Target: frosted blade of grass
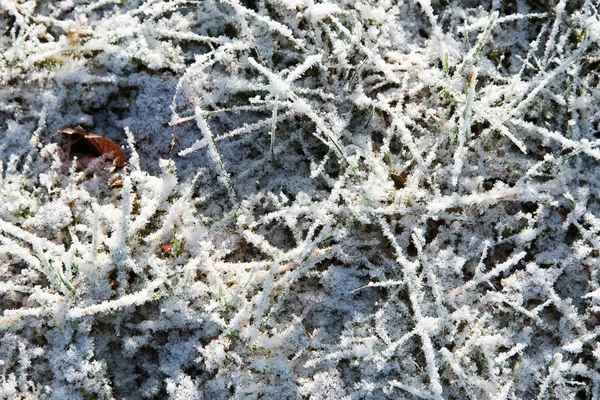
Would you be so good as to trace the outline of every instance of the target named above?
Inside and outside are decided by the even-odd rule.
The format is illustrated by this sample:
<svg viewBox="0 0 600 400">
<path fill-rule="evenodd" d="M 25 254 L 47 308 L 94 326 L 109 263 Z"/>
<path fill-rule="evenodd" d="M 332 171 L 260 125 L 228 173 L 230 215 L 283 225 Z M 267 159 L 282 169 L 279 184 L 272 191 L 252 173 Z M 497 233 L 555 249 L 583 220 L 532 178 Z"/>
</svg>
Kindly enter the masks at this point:
<svg viewBox="0 0 600 400">
<path fill-rule="evenodd" d="M 416 162 L 420 172 L 423 176 L 427 176 L 427 168 L 420 152 L 413 140 L 413 136 L 410 131 L 401 117 L 395 115 L 396 111 L 389 109 L 385 111 L 389 112 L 393 119 L 393 123 L 391 129 L 397 129 L 400 134 L 402 141 L 408 148 Z"/>
<path fill-rule="evenodd" d="M 546 48 L 544 52 L 544 57 L 542 61 L 543 65 L 547 64 L 550 54 L 554 48 L 555 44 L 555 38 L 560 28 L 563 24 L 563 14 L 565 10 L 566 2 L 565 0 L 560 0 L 555 9 L 555 19 L 553 24 L 552 29 L 547 39 L 546 44 Z"/>
<path fill-rule="evenodd" d="M 199 106 L 195 108 L 197 125 L 201 131 L 204 137 L 203 139 L 208 145 L 208 155 L 218 168 L 220 180 L 228 190 L 229 196 L 233 204 L 236 204 L 236 195 L 230 180 L 230 176 L 226 169 L 217 146 L 215 139 L 206 120 L 202 114 L 202 110 Z"/>
<path fill-rule="evenodd" d="M 512 347 L 509 351 L 505 352 L 502 353 L 497 356 L 494 361 L 498 364 L 500 364 L 504 362 L 514 355 L 518 353 L 522 353 L 522 350 L 526 348 L 528 344 L 522 343 L 517 343 L 516 345 Z"/>
<path fill-rule="evenodd" d="M 32 290 L 32 288 L 28 286 L 24 285 L 17 285 L 12 282 L 0 282 L 0 293 L 19 292 L 26 293 L 30 293 Z M 9 247 L 7 246 L 5 247 L 0 248 L 0 251 L 4 251 Z"/>
<path fill-rule="evenodd" d="M 414 336 L 418 334 L 417 330 L 413 329 L 405 334 L 397 340 L 392 342 L 388 344 L 387 348 L 383 351 L 382 355 L 387 358 L 391 358 L 395 352 L 396 354 L 398 347 L 402 347 L 404 343 L 405 343 Z"/>
<path fill-rule="evenodd" d="M 42 273 L 54 286 L 56 290 L 66 296 L 72 295 L 72 287 L 69 283 L 64 281 L 60 273 L 46 257 L 44 253 L 37 252 L 37 257 L 30 254 L 30 250 L 22 247 L 13 241 L 6 237 L 0 236 L 0 243 L 4 243 L 0 247 L 0 254 L 10 254 L 19 258 L 32 268 Z"/>
<path fill-rule="evenodd" d="M 253 313 L 254 323 L 245 333 L 247 335 L 247 339 L 250 344 L 254 342 L 259 332 L 259 328 L 263 321 L 263 317 L 269 302 L 269 296 L 273 287 L 274 278 L 279 266 L 278 262 L 274 261 L 271 265 L 268 275 L 263 285 L 262 290 L 256 299 L 257 306 L 255 312 Z"/>
<path fill-rule="evenodd" d="M 277 115 L 276 119 L 267 118 L 255 123 L 247 124 L 219 136 L 214 137 L 215 142 L 218 142 L 222 140 L 240 135 L 245 133 L 249 133 L 261 129 L 268 128 L 269 125 L 273 125 L 274 123 L 282 121 L 297 115 L 293 110 L 284 114 Z M 189 154 L 202 149 L 210 143 L 210 142 L 204 138 L 196 141 L 193 145 L 188 148 L 183 150 L 178 153 L 181 156 L 185 156 Z"/>
<path fill-rule="evenodd" d="M 550 331 L 550 329 L 537 314 L 537 310 L 531 311 L 516 303 L 512 301 L 508 300 L 506 296 L 491 292 L 486 295 L 486 299 L 492 301 L 505 304 L 511 307 L 516 311 L 526 316 L 536 323 L 537 326 L 545 330 Z"/>
<path fill-rule="evenodd" d="M 366 285 L 357 288 L 351 291 L 351 293 L 368 288 L 377 287 L 387 287 L 400 286 L 404 286 L 405 282 L 402 280 L 397 281 L 389 280 L 391 281 L 377 282 L 370 282 Z"/>
<path fill-rule="evenodd" d="M 327 137 L 330 143 L 315 135 L 319 139 L 333 149 L 336 154 L 348 164 L 350 164 L 336 138 L 337 135 L 328 127 L 325 121 L 313 107 L 304 99 L 297 97 L 293 91 L 290 82 L 300 77 L 303 72 L 315 63 L 319 62 L 321 57 L 319 55 L 309 57 L 307 61 L 296 68 L 285 81 L 278 75 L 270 71 L 251 57 L 248 58 L 248 62 L 262 74 L 269 79 L 269 91 L 276 99 L 283 98 L 289 98 L 291 102 L 290 108 L 297 113 L 305 115 L 311 119 L 317 126 L 318 130 L 322 131 Z"/>
<path fill-rule="evenodd" d="M 0 220 L 0 230 L 30 244 L 37 257 L 32 256 L 29 250 L 22 247 L 8 237 L 0 236 L 0 242 L 5 244 L 5 246 L 1 246 L 4 251 L 16 255 L 32 267 L 43 273 L 56 287 L 59 291 L 65 295 L 69 294 L 67 289 L 58 278 L 58 272 L 54 262 L 64 259 L 64 247 L 57 246 L 43 238 L 38 237 L 23 230 L 5 221 Z"/>
<path fill-rule="evenodd" d="M 448 311 L 443 304 L 443 291 L 439 285 L 438 278 L 435 273 L 436 271 L 425 250 L 426 242 L 424 235 L 424 229 L 416 228 L 411 236 L 417 250 L 419 259 L 421 260 L 422 267 L 431 291 L 434 296 L 434 300 L 436 307 L 438 316 L 448 316 Z"/>
<path fill-rule="evenodd" d="M 450 367 L 460 380 L 461 384 L 461 388 L 465 391 L 469 399 L 476 399 L 476 397 L 473 393 L 473 391 L 469 384 L 467 383 L 468 379 L 464 370 L 461 366 L 459 361 L 454 359 L 453 355 L 446 347 L 440 349 L 440 353 L 445 361 Z"/>
<path fill-rule="evenodd" d="M 523 19 L 544 18 L 548 17 L 548 13 L 540 13 L 518 14 L 518 13 L 497 18 L 495 23 L 498 24 L 506 22 L 510 22 L 519 20 Z M 467 26 L 460 26 L 456 29 L 458 33 L 469 32 L 475 31 L 484 28 L 489 25 L 489 20 L 483 20 L 480 22 L 474 23 Z"/>
<path fill-rule="evenodd" d="M 47 250 L 53 253 L 57 256 L 61 258 L 65 251 L 64 246 L 60 245 L 60 246 L 48 240 L 28 232 L 10 223 L 0 219 L 0 231 L 9 234 L 30 244 L 36 253 L 43 253 Z"/>
<path fill-rule="evenodd" d="M 530 91 L 526 98 L 519 102 L 518 105 L 511 110 L 507 110 L 506 119 L 510 119 L 519 115 L 524 108 L 532 102 L 539 92 L 551 82 L 555 80 L 558 75 L 566 70 L 576 58 L 581 57 L 582 52 L 592 43 L 589 41 L 582 43 L 581 47 L 570 56 L 561 62 L 559 66 L 547 74 L 542 78 L 534 89 Z M 512 106 L 511 102 L 508 106 Z"/>
<path fill-rule="evenodd" d="M 130 149 L 131 155 L 130 159 L 131 171 L 137 172 L 141 172 L 140 161 L 139 155 L 135 148 L 135 139 L 129 128 L 130 127 L 125 127 L 125 132 L 129 149 Z"/>
<path fill-rule="evenodd" d="M 256 102 L 255 104 L 249 105 L 236 106 L 225 108 L 221 108 L 213 110 L 204 110 L 202 115 L 209 116 L 224 113 L 238 113 L 242 111 L 258 112 L 263 111 L 268 107 L 269 102 L 265 100 L 265 101 Z M 170 122 L 170 125 L 176 125 L 180 123 L 195 120 L 195 115 L 193 116 L 185 117 L 174 120 Z"/>
<path fill-rule="evenodd" d="M 80 11 L 84 13 L 88 13 L 95 10 L 95 9 L 100 8 L 109 4 L 117 4 L 121 3 L 121 0 L 99 0 L 95 2 L 84 7 L 80 7 Z"/>
<path fill-rule="evenodd" d="M 209 143 L 205 136 L 204 138 L 197 140 L 189 147 L 179 152 L 178 155 L 182 157 L 186 156 L 192 153 L 200 150 L 207 146 Z M 196 118 L 195 116 L 194 119 Z"/>
<path fill-rule="evenodd" d="M 91 253 L 92 258 L 96 257 L 98 246 L 100 242 L 99 220 L 99 212 L 97 204 L 93 204 L 91 208 L 92 212 L 92 224 L 91 228 L 92 232 Z"/>
<path fill-rule="evenodd" d="M 309 103 L 302 99 L 298 98 L 294 100 L 291 106 L 292 110 L 299 114 L 305 115 L 315 123 L 318 129 L 316 130 L 323 132 L 327 138 L 325 139 L 321 137 L 316 133 L 312 134 L 326 145 L 331 148 L 336 155 L 350 166 L 350 163 L 344 153 L 342 148 L 336 139 L 336 135 L 334 133 L 327 125 L 325 121 L 312 107 Z"/>
<path fill-rule="evenodd" d="M 110 249 L 110 253 L 113 265 L 117 272 L 117 280 L 120 284 L 118 289 L 120 296 L 124 295 L 127 285 L 127 270 L 131 268 L 129 256 L 128 238 L 128 234 L 130 219 L 133 203 L 131 178 L 126 176 L 123 184 L 121 206 L 121 213 L 119 222 L 112 236 L 104 241 Z"/>
<path fill-rule="evenodd" d="M 163 37 L 189 41 L 206 42 L 217 44 L 223 43 L 225 39 L 201 35 L 191 32 L 184 32 L 171 30 L 161 29 L 156 30 L 156 34 Z"/>
<path fill-rule="evenodd" d="M 458 146 L 454 154 L 454 165 L 452 177 L 452 182 L 453 186 L 456 186 L 458 182 L 458 178 L 463 166 L 466 149 L 465 145 L 467 138 L 467 131 L 470 131 L 471 125 L 470 121 L 472 112 L 472 106 L 474 98 L 477 79 L 477 69 L 475 69 L 471 76 L 465 109 L 460 119 L 458 137 Z"/>
<path fill-rule="evenodd" d="M 73 272 L 72 268 L 74 261 L 75 252 L 82 247 L 73 229 L 70 229 L 70 234 L 73 239 L 73 242 L 65 254 L 65 258 L 63 262 L 65 278 L 70 282 L 73 278 Z"/>
<path fill-rule="evenodd" d="M 594 331 L 587 333 L 581 336 L 567 344 L 563 345 L 562 348 L 566 351 L 577 354 L 583 350 L 583 345 L 588 342 L 600 336 L 600 327 L 596 327 Z"/>
<path fill-rule="evenodd" d="M 438 43 L 435 45 L 444 45 L 443 38 L 443 33 L 441 29 L 437 23 L 437 17 L 436 17 L 430 0 L 417 0 L 417 3 L 420 4 L 421 8 L 426 14 L 430 24 L 433 28 L 434 36 Z M 439 53 L 444 54 L 445 53 L 444 48 Z"/>
<path fill-rule="evenodd" d="M 323 158 L 323 159 L 318 165 L 314 165 L 313 161 L 312 163 L 311 161 L 311 170 L 310 177 L 314 179 L 315 178 L 320 175 L 323 174 L 325 167 L 330 158 L 329 153 L 327 153 Z"/>
<path fill-rule="evenodd" d="M 392 387 L 401 389 L 411 394 L 416 397 L 423 399 L 430 399 L 435 397 L 429 392 L 422 390 L 395 380 L 392 380 L 387 383 Z"/>
<path fill-rule="evenodd" d="M 31 255 L 29 250 L 17 245 L 17 244 L 4 237 L 0 237 L 0 242 L 4 243 L 4 245 L 0 246 L 0 252 L 3 254 L 11 254 L 19 258 L 31 267 L 41 272 L 49 278 L 52 278 L 52 273 L 44 268 L 40 260 L 35 257 Z M 54 279 L 48 279 L 52 281 Z"/>
<path fill-rule="evenodd" d="M 576 141 L 569 139 L 559 132 L 549 130 L 538 126 L 530 122 L 527 122 L 521 119 L 511 118 L 509 123 L 533 131 L 543 136 L 558 142 L 565 148 L 567 148 L 582 152 L 600 161 L 600 150 L 594 147 L 600 147 L 600 143 L 596 141 L 596 143 L 588 141 L 589 140 Z"/>
<path fill-rule="evenodd" d="M 334 24 L 338 29 L 341 32 L 350 40 L 353 45 L 357 46 L 366 57 L 365 61 L 369 60 L 372 65 L 376 66 L 379 71 L 383 73 L 387 81 L 393 83 L 397 84 L 400 82 L 395 72 L 389 63 L 378 53 L 366 46 L 349 29 L 344 26 L 336 16 L 331 15 L 329 17 Z"/>
<path fill-rule="evenodd" d="M 247 16 L 251 18 L 261 22 L 267 25 L 271 29 L 279 33 L 297 45 L 301 49 L 305 50 L 305 46 L 302 40 L 295 37 L 293 31 L 286 26 L 280 23 L 275 21 L 268 17 L 257 14 L 256 12 L 245 7 L 240 4 L 238 0 L 222 0 L 223 2 L 232 6 L 238 15 Z"/>
<path fill-rule="evenodd" d="M 479 37 L 478 41 L 475 45 L 464 58 L 460 68 L 458 69 L 461 70 L 467 68 L 467 66 L 474 63 L 490 35 L 494 27 L 499 14 L 496 10 L 491 16 L 484 31 Z"/>
<path fill-rule="evenodd" d="M 511 392 L 513 386 L 514 386 L 515 382 L 512 380 L 503 385 L 499 390 L 493 397 L 494 399 L 501 400 L 508 399 L 508 397 Z"/>
<path fill-rule="evenodd" d="M 273 97 L 280 97 L 283 99 L 294 96 L 291 87 L 291 82 L 286 81 L 278 74 L 271 71 L 267 68 L 256 61 L 253 57 L 249 57 L 248 62 L 251 66 L 255 68 L 263 75 L 269 80 L 269 84 L 268 89 Z"/>
<path fill-rule="evenodd" d="M 529 184 L 512 187 L 496 187 L 486 192 L 462 196 L 455 194 L 448 196 L 441 196 L 437 198 L 435 202 L 430 202 L 427 206 L 427 210 L 432 214 L 454 207 L 474 205 L 488 206 L 503 201 L 550 201 L 554 200 L 554 196 L 561 196 L 560 187 L 556 186 L 552 181 L 550 184 Z"/>
<path fill-rule="evenodd" d="M 281 250 L 276 247 L 271 245 L 262 235 L 258 234 L 247 229 L 245 229 L 240 232 L 247 241 L 258 248 L 266 254 L 268 254 L 271 258 L 280 260 L 285 258 L 285 254 Z"/>
<path fill-rule="evenodd" d="M 305 72 L 316 64 L 321 63 L 322 59 L 322 54 L 317 54 L 306 57 L 303 63 L 299 65 L 291 71 L 288 75 L 285 80 L 289 84 L 290 84 L 300 78 Z"/>
<path fill-rule="evenodd" d="M 275 154 L 274 150 L 275 146 L 275 133 L 276 129 L 277 113 L 278 109 L 279 97 L 275 95 L 275 102 L 272 113 L 272 117 L 270 139 L 270 150 L 272 162 L 275 163 Z"/>
<path fill-rule="evenodd" d="M 19 317 L 17 318 L 32 317 L 42 317 L 49 313 L 48 308 L 42 307 L 35 308 L 13 309 L 8 310 L 4 310 L 3 313 L 4 317 L 10 318 Z M 0 323 L 0 327 L 4 327 L 2 323 Z"/>
<path fill-rule="evenodd" d="M 71 319 L 78 319 L 89 315 L 93 315 L 99 313 L 104 313 L 121 308 L 141 305 L 152 299 L 147 289 L 142 290 L 128 295 L 125 295 L 115 300 L 106 301 L 102 303 L 86 307 L 74 307 L 69 310 L 67 315 Z"/>
<path fill-rule="evenodd" d="M 515 265 L 521 261 L 527 254 L 527 253 L 523 251 L 515 254 L 503 263 L 499 264 L 489 272 L 478 277 L 468 282 L 464 285 L 451 291 L 454 294 L 460 294 L 473 289 L 481 283 L 486 282 L 504 272 L 508 270 Z"/>
<path fill-rule="evenodd" d="M 502 120 L 497 114 L 496 109 L 488 108 L 478 109 L 476 102 L 473 110 L 474 114 L 479 118 L 487 120 L 490 124 L 492 129 L 499 131 L 503 135 L 507 137 L 514 145 L 518 147 L 523 154 L 527 154 L 527 148 L 525 144 L 520 140 L 515 137 L 511 132 L 504 124 Z"/>
<path fill-rule="evenodd" d="M 141 229 L 148 224 L 151 219 L 156 213 L 159 208 L 164 207 L 168 207 L 166 204 L 169 197 L 177 191 L 178 181 L 174 164 L 169 160 L 160 160 L 159 165 L 162 170 L 160 178 L 149 177 L 141 175 L 139 176 L 147 182 L 139 192 L 141 196 L 147 196 L 147 200 L 140 206 L 137 217 L 133 218 L 128 228 L 128 237 L 132 237 Z"/>
<path fill-rule="evenodd" d="M 329 248 L 317 249 L 317 246 L 324 241 L 324 238 L 328 236 L 331 231 L 330 225 L 326 225 L 322 229 L 318 237 L 311 241 L 303 244 L 291 254 L 286 254 L 287 258 L 298 260 L 294 265 L 298 265 L 295 269 L 286 272 L 276 283 L 278 285 L 287 289 L 295 282 L 303 276 L 318 263 L 324 260 L 332 257 L 332 250 Z M 321 226 L 321 222 L 317 222 L 312 225 Z M 280 298 L 280 302 L 284 299 Z"/>
<path fill-rule="evenodd" d="M 555 378 L 555 376 L 559 371 L 562 363 L 563 355 L 557 352 L 554 356 L 551 366 L 549 368 L 549 372 L 547 376 L 544 380 L 540 388 L 540 391 L 537 397 L 537 400 L 542 400 L 548 397 L 546 393 L 550 385 Z"/>
</svg>

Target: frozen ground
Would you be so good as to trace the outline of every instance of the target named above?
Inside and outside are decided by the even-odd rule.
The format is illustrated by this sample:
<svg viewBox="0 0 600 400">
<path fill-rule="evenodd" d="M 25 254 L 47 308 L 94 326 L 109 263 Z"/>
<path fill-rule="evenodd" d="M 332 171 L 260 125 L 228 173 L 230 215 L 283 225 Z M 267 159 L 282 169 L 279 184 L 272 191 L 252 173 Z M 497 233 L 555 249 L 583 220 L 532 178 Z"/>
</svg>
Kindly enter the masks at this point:
<svg viewBox="0 0 600 400">
<path fill-rule="evenodd" d="M 597 1 L 400 1 L 226 0 L 218 1 L 100 0 L 0 0 L 0 399 L 599 399 L 600 395 L 600 125 L 600 19 Z M 112 167 L 109 159 L 75 151 L 57 130 L 78 125 L 120 143 L 128 157 L 126 168 Z"/>
</svg>

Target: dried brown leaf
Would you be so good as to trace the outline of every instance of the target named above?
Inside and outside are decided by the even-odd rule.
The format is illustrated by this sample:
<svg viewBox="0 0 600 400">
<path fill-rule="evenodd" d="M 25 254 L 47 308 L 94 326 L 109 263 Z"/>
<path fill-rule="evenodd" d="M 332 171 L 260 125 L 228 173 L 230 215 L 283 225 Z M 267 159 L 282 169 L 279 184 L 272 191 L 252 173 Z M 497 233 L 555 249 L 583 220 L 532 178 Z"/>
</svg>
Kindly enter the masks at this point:
<svg viewBox="0 0 600 400">
<path fill-rule="evenodd" d="M 74 140 L 84 140 L 89 150 L 97 155 L 105 155 L 114 162 L 117 167 L 123 167 L 125 164 L 125 155 L 120 146 L 111 140 L 103 136 L 95 134 L 90 132 L 86 132 L 80 125 L 75 128 L 66 128 L 58 131 L 57 133 L 69 135 Z"/>
<path fill-rule="evenodd" d="M 399 174 L 394 172 L 390 172 L 390 176 L 397 190 L 405 187 L 406 182 L 408 175 L 404 172 Z"/>
</svg>

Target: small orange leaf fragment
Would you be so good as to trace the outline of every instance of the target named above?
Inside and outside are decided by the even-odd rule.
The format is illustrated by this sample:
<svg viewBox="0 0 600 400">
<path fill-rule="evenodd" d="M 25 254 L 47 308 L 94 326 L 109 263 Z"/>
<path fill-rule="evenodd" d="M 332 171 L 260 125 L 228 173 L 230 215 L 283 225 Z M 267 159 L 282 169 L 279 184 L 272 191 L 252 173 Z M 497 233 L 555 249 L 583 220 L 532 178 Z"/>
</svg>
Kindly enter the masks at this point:
<svg viewBox="0 0 600 400">
<path fill-rule="evenodd" d="M 108 185 L 112 188 L 122 187 L 124 183 L 124 180 L 120 179 L 118 179 Z"/>
<path fill-rule="evenodd" d="M 175 236 L 173 241 L 166 243 L 162 244 L 161 246 L 161 250 L 167 255 L 176 257 L 180 255 L 184 250 L 185 245 L 182 239 L 177 236 Z"/>
<path fill-rule="evenodd" d="M 162 244 L 161 247 L 162 251 L 167 254 L 170 255 L 174 254 L 173 253 L 173 242 L 168 242 L 170 243 Z"/>
</svg>

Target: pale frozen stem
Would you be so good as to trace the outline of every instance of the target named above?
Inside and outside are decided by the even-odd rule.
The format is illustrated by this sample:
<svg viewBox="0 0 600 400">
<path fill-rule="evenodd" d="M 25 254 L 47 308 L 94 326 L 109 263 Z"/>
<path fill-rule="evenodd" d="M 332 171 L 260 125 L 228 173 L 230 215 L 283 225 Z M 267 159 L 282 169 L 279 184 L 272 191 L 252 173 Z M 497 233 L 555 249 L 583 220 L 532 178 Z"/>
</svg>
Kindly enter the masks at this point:
<svg viewBox="0 0 600 400">
<path fill-rule="evenodd" d="M 239 128 L 237 128 L 219 136 L 214 137 L 215 142 L 216 142 L 233 137 L 246 133 L 254 132 L 254 131 L 266 128 L 270 125 L 272 126 L 278 122 L 294 117 L 297 112 L 291 111 L 281 115 L 277 115 L 275 119 L 271 118 L 264 119 L 258 122 L 251 124 L 246 124 Z M 186 156 L 189 154 L 207 147 L 210 142 L 203 138 L 203 139 L 197 141 L 190 147 L 179 152 L 179 156 Z M 273 152 L 276 152 L 275 147 Z M 196 117 L 191 118 L 195 119 Z"/>
<path fill-rule="evenodd" d="M 495 266 L 491 271 L 473 279 L 462 286 L 453 290 L 452 293 L 457 295 L 473 289 L 481 283 L 486 282 L 504 272 L 508 270 L 521 261 L 527 254 L 525 251 L 523 251 L 513 255 L 506 261 L 502 263 Z"/>
<path fill-rule="evenodd" d="M 140 158 L 135 148 L 135 139 L 128 126 L 125 130 L 128 145 L 131 152 L 130 162 L 131 166 L 131 171 L 138 173 L 141 172 L 140 162 Z"/>
<path fill-rule="evenodd" d="M 254 11 L 247 8 L 241 5 L 238 0 L 222 0 L 223 2 L 231 5 L 235 10 L 238 14 L 250 17 L 266 24 L 270 28 L 279 33 L 291 41 L 299 47 L 299 48 L 304 49 L 304 45 L 302 40 L 295 38 L 293 31 L 288 28 L 288 27 L 269 18 L 258 14 Z"/>
<path fill-rule="evenodd" d="M 566 2 L 565 0 L 561 0 L 555 7 L 555 19 L 550 33 L 546 42 L 546 48 L 544 52 L 544 57 L 542 61 L 543 65 L 547 64 L 551 53 L 554 49 L 556 40 L 555 39 L 560 27 L 562 24 L 563 14 L 565 10 Z"/>
<path fill-rule="evenodd" d="M 491 124 L 494 129 L 498 130 L 501 134 L 505 136 L 515 144 L 523 154 L 527 154 L 527 150 L 526 146 L 522 141 L 515 137 L 513 133 L 502 123 L 502 118 L 498 117 L 496 110 L 489 108 L 478 109 L 479 104 L 475 103 L 475 107 L 472 112 L 479 118 L 485 118 Z"/>
<path fill-rule="evenodd" d="M 208 152 L 211 159 L 219 168 L 219 172 L 221 180 L 227 188 L 232 204 L 236 204 L 236 195 L 233 187 L 231 183 L 230 176 L 226 169 L 220 154 L 215 140 L 211 130 L 206 120 L 202 114 L 202 109 L 198 106 L 196 109 L 196 118 L 197 124 L 204 136 L 203 141 L 208 144 Z"/>
<path fill-rule="evenodd" d="M 275 152 L 274 154 L 275 140 L 276 129 L 277 113 L 278 109 L 279 97 L 280 96 L 276 95 L 274 100 L 275 104 L 273 108 L 272 115 L 270 139 L 270 150 L 271 154 L 272 162 L 275 162 Z"/>
<path fill-rule="evenodd" d="M 522 19 L 544 18 L 549 15 L 546 13 L 532 13 L 528 14 L 515 14 L 499 17 L 496 20 L 495 24 L 500 24 L 506 22 L 516 21 Z M 479 30 L 489 25 L 489 20 L 485 20 L 480 22 L 474 23 L 467 26 L 461 26 L 456 29 L 460 33 L 465 32 L 469 32 Z"/>
<path fill-rule="evenodd" d="M 459 70 L 465 69 L 474 64 L 477 58 L 480 54 L 496 23 L 499 14 L 498 11 L 492 12 L 492 14 L 483 33 L 479 37 L 477 43 L 471 49 L 468 54 L 464 57 L 463 62 Z"/>
<path fill-rule="evenodd" d="M 112 259 L 117 271 L 117 279 L 119 283 L 119 295 L 123 296 L 127 287 L 128 257 L 129 249 L 127 245 L 128 241 L 128 233 L 133 200 L 132 197 L 132 186 L 131 179 L 128 175 L 124 180 L 122 196 L 121 215 L 120 225 L 115 233 L 115 241 L 113 242 Z"/>
<path fill-rule="evenodd" d="M 452 370 L 460 379 L 462 388 L 464 389 L 469 399 L 475 399 L 476 397 L 467 382 L 468 380 L 466 373 L 460 364 L 459 360 L 454 359 L 451 352 L 445 348 L 440 349 L 440 353 L 444 360 L 449 366 Z"/>
<path fill-rule="evenodd" d="M 72 319 L 78 319 L 88 315 L 93 315 L 99 313 L 104 313 L 124 307 L 139 306 L 150 300 L 150 295 L 147 289 L 142 291 L 123 296 L 116 300 L 107 301 L 100 304 L 90 306 L 82 308 L 80 307 L 74 307 L 69 310 L 67 316 Z"/>
<path fill-rule="evenodd" d="M 540 391 L 537 397 L 538 400 L 542 400 L 548 397 L 546 393 L 549 387 L 552 383 L 555 378 L 555 376 L 559 371 L 562 365 L 563 354 L 559 353 L 556 353 L 553 358 L 551 365 L 550 365 L 548 374 L 544 380 L 540 388 Z"/>
<path fill-rule="evenodd" d="M 461 116 L 460 121 L 458 135 L 458 146 L 454 154 L 454 167 L 453 172 L 452 183 L 455 187 L 458 182 L 458 177 L 462 169 L 466 153 L 466 149 L 465 145 L 468 139 L 468 130 L 470 134 L 471 125 L 470 122 L 472 110 L 471 110 L 475 94 L 475 88 L 477 80 L 477 74 L 478 70 L 474 69 L 471 75 L 465 108 L 465 109 Z"/>
<path fill-rule="evenodd" d="M 513 124 L 534 132 L 560 143 L 564 147 L 582 152 L 596 159 L 600 160 L 600 150 L 595 147 L 600 147 L 600 143 L 595 143 L 587 141 L 576 141 L 569 139 L 559 132 L 553 131 L 546 128 L 537 126 L 533 123 L 524 121 L 521 119 L 512 118 L 509 122 Z"/>
<path fill-rule="evenodd" d="M 530 91 L 526 98 L 520 101 L 517 106 L 513 108 L 511 103 L 509 105 L 512 109 L 508 108 L 505 119 L 513 118 L 520 115 L 523 108 L 531 103 L 539 93 L 541 91 L 560 74 L 564 72 L 569 67 L 574 60 L 580 57 L 583 52 L 591 43 L 588 40 L 581 45 L 579 49 L 570 56 L 561 62 L 559 66 L 544 76 L 533 90 Z"/>
</svg>

